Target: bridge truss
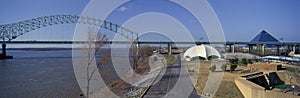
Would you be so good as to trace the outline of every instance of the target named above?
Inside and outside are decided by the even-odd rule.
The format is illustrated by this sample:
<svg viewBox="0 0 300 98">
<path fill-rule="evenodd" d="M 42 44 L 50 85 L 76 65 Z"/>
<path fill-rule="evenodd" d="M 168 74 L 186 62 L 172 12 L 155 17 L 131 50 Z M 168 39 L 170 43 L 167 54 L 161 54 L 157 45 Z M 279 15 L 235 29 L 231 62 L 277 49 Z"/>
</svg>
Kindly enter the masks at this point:
<svg viewBox="0 0 300 98">
<path fill-rule="evenodd" d="M 68 15 L 54 15 L 52 16 L 44 16 L 27 20 L 22 21 L 15 23 L 0 25 L 0 39 L 3 39 L 3 42 L 8 41 L 10 41 L 31 31 L 41 28 L 53 25 L 62 24 L 69 24 L 74 23 L 85 24 L 95 26 L 100 26 L 100 28 L 108 30 L 121 35 L 122 36 L 126 37 L 128 39 L 132 42 L 137 41 L 138 37 L 138 33 L 136 33 L 119 25 L 103 20 L 86 16 Z"/>
</svg>

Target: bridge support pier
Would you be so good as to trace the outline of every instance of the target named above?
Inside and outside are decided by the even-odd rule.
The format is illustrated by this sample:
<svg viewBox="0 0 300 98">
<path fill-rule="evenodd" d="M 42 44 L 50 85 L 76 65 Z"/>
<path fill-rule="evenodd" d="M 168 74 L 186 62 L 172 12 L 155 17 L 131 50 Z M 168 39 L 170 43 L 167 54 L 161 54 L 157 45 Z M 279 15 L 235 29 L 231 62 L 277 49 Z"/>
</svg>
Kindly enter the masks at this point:
<svg viewBox="0 0 300 98">
<path fill-rule="evenodd" d="M 227 52 L 226 48 L 227 50 L 227 46 L 228 45 L 224 44 L 224 48 L 225 52 L 224 50 L 225 54 Z"/>
<path fill-rule="evenodd" d="M 287 55 L 290 51 L 291 53 L 290 45 L 287 45 Z"/>
<path fill-rule="evenodd" d="M 249 44 L 248 47 L 248 53 L 251 54 L 252 47 L 253 46 Z"/>
<path fill-rule="evenodd" d="M 172 44 L 170 43 L 168 43 L 168 48 L 167 46 L 168 50 L 168 54 L 171 55 L 172 53 Z"/>
<path fill-rule="evenodd" d="M 296 47 L 297 46 L 293 45 L 292 52 L 295 53 L 296 51 Z"/>
<path fill-rule="evenodd" d="M 277 56 L 281 55 L 280 54 L 280 45 L 278 45 L 276 46 L 277 50 Z"/>
<path fill-rule="evenodd" d="M 232 48 L 231 45 L 229 45 L 229 47 L 228 51 L 225 51 L 229 53 L 229 51 L 230 53 Z"/>
<path fill-rule="evenodd" d="M 0 59 L 12 59 L 14 57 L 12 56 L 7 56 L 6 53 L 6 44 L 3 40 L 2 47 L 2 54 L 0 54 Z"/>
<path fill-rule="evenodd" d="M 295 52 L 295 54 L 299 54 L 299 45 L 296 45 Z"/>
<path fill-rule="evenodd" d="M 231 44 L 233 45 L 230 45 L 232 54 L 236 53 L 235 52 L 235 44 Z"/>
<path fill-rule="evenodd" d="M 265 54 L 265 44 L 262 44 L 261 47 L 261 56 L 264 56 Z"/>
<path fill-rule="evenodd" d="M 2 43 L 2 55 L 6 56 L 6 44 L 4 43 Z"/>
</svg>

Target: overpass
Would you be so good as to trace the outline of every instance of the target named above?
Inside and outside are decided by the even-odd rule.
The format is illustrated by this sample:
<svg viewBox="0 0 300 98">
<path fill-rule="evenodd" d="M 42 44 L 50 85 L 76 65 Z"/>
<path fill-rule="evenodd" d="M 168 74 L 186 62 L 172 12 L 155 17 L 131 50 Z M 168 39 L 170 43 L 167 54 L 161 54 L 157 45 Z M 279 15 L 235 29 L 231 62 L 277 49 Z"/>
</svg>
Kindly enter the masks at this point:
<svg viewBox="0 0 300 98">
<path fill-rule="evenodd" d="M 249 46 L 248 50 L 250 54 L 251 51 L 253 46 L 260 46 L 262 49 L 261 54 L 265 55 L 264 51 L 267 45 L 273 45 L 277 47 L 277 54 L 279 54 L 279 48 L 285 46 L 292 47 L 292 51 L 295 52 L 298 47 L 300 46 L 300 42 L 182 42 L 173 42 L 163 41 L 165 42 L 157 41 L 137 41 L 134 43 L 139 44 L 164 44 L 168 45 L 167 50 L 168 48 L 168 53 L 172 53 L 172 45 L 175 44 L 194 44 L 198 45 L 205 44 L 221 44 L 225 46 L 223 47 L 229 46 L 230 48 L 231 53 L 235 53 L 235 45 L 247 45 Z M 86 43 L 86 41 L 8 41 L 7 44 L 82 44 Z M 127 41 L 107 41 L 106 44 L 110 44 L 114 43 L 121 44 L 130 44 L 133 42 Z M 97 42 L 98 41 L 94 42 L 97 43 Z"/>
</svg>

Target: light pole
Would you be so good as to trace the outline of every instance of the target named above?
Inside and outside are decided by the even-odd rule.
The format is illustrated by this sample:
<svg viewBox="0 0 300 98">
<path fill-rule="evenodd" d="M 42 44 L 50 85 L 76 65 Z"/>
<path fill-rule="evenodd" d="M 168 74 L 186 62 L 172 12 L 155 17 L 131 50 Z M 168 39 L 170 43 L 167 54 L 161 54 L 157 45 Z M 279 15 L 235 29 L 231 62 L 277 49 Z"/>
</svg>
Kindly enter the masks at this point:
<svg viewBox="0 0 300 98">
<path fill-rule="evenodd" d="M 292 87 L 293 91 L 293 96 L 294 94 L 295 85 L 290 86 Z"/>
</svg>

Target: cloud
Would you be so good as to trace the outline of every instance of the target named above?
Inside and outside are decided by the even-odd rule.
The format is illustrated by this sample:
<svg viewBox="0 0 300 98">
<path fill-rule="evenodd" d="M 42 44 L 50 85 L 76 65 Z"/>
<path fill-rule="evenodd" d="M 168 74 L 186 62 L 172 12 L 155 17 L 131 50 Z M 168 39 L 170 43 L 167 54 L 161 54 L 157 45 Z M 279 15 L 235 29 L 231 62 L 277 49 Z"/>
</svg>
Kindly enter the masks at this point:
<svg viewBox="0 0 300 98">
<path fill-rule="evenodd" d="M 123 12 L 127 10 L 127 8 L 123 6 L 119 8 L 119 11 Z"/>
</svg>

